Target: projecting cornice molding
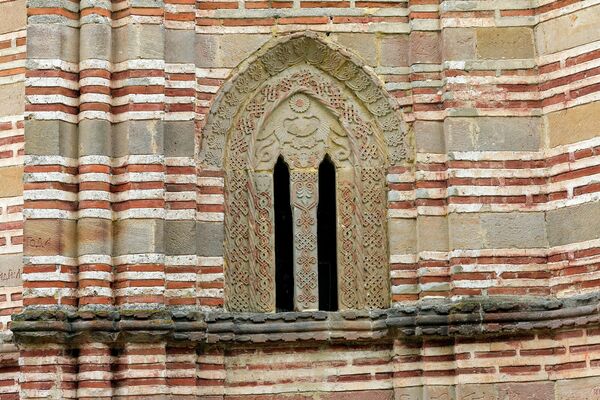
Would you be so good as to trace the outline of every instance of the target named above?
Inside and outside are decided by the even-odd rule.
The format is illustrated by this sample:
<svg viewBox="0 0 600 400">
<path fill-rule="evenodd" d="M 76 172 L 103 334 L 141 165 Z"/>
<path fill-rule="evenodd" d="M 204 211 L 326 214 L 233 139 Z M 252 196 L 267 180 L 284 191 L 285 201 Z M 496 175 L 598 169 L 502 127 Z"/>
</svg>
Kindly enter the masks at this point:
<svg viewBox="0 0 600 400">
<path fill-rule="evenodd" d="M 600 293 L 563 299 L 523 299 L 518 301 L 507 298 L 476 298 L 460 301 L 434 301 L 428 300 L 383 310 L 330 312 L 240 313 L 213 312 L 205 313 L 193 308 L 183 308 L 157 312 L 147 311 L 133 312 L 129 314 L 109 313 L 103 318 L 85 318 L 59 309 L 38 311 L 30 307 L 22 313 L 13 317 L 12 330 L 17 343 L 54 341 L 59 342 L 84 343 L 92 339 L 114 343 L 125 341 L 151 342 L 156 340 L 187 341 L 199 344 L 317 341 L 331 342 L 344 341 L 384 340 L 398 338 L 413 338 L 417 340 L 429 337 L 474 337 L 521 334 L 541 330 L 594 325 L 600 323 Z"/>
</svg>

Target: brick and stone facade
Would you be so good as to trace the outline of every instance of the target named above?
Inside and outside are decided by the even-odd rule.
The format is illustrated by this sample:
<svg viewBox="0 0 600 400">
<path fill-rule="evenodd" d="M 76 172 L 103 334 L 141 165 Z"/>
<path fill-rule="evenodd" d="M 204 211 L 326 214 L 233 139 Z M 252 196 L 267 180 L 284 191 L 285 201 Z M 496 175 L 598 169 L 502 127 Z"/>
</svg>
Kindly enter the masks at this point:
<svg viewBox="0 0 600 400">
<path fill-rule="evenodd" d="M 0 399 L 216 399 L 589 400 L 600 399 L 600 1 L 594 0 L 78 0 L 0 0 Z M 297 312 L 275 312 L 273 294 L 273 242 L 269 201 L 273 154 L 267 153 L 275 136 L 290 163 L 292 129 L 283 123 L 306 111 L 331 133 L 310 144 L 319 156 L 330 154 L 347 191 L 338 186 L 338 200 L 347 192 L 348 221 L 338 232 L 347 234 L 345 259 L 338 256 L 340 312 L 315 311 L 314 301 L 297 306 Z M 316 165 L 299 162 L 296 167 L 314 180 Z M 285 108 L 294 95 L 313 105 Z M 333 156 L 334 141 L 345 155 Z"/>
</svg>

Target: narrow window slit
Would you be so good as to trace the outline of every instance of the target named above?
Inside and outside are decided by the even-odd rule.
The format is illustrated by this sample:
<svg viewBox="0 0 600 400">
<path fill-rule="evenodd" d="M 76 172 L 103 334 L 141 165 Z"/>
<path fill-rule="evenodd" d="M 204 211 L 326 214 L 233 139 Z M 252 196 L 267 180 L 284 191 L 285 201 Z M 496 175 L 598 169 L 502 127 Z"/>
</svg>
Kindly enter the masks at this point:
<svg viewBox="0 0 600 400">
<path fill-rule="evenodd" d="M 275 166 L 273 175 L 275 236 L 275 252 L 276 266 L 275 270 L 276 296 L 276 307 L 277 311 L 292 311 L 294 308 L 294 289 L 293 246 L 293 224 L 291 207 L 290 202 L 290 173 L 287 165 L 280 155 Z"/>
<path fill-rule="evenodd" d="M 335 167 L 327 155 L 319 166 L 319 200 L 317 212 L 318 271 L 319 301 L 319 309 L 326 311 L 338 311 L 337 283 L 337 263 L 336 230 L 337 226 L 336 215 L 336 194 Z"/>
</svg>

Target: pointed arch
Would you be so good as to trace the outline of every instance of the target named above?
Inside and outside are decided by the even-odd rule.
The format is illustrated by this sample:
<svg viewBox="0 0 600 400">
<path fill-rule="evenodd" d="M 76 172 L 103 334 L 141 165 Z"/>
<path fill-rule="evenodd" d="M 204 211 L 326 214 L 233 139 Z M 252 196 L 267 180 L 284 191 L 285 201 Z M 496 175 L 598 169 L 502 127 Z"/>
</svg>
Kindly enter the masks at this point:
<svg viewBox="0 0 600 400">
<path fill-rule="evenodd" d="M 275 275 L 273 169 L 278 156 L 284 155 L 291 169 L 291 203 L 294 219 L 295 310 L 311 310 L 318 306 L 316 251 L 316 207 L 318 203 L 318 164 L 328 153 L 340 178 L 336 183 L 338 226 L 338 302 L 341 309 L 389 307 L 389 275 L 386 220 L 387 200 L 385 178 L 387 166 L 408 160 L 409 151 L 406 126 L 392 100 L 375 76 L 353 55 L 311 33 L 293 34 L 265 47 L 243 65 L 223 89 L 215 102 L 204 130 L 199 157 L 203 168 L 225 170 L 225 306 L 231 311 L 275 312 Z"/>
<path fill-rule="evenodd" d="M 413 160 L 408 131 L 408 127 L 402 116 L 397 103 L 384 88 L 383 84 L 371 69 L 354 54 L 340 46 L 325 40 L 316 33 L 308 31 L 288 35 L 274 40 L 263 47 L 238 67 L 219 92 L 212 106 L 202 133 L 199 155 L 200 166 L 207 169 L 221 169 L 223 165 L 225 146 L 227 135 L 239 112 L 264 82 L 293 66 L 302 65 L 309 65 L 334 78 L 351 92 L 359 102 L 365 106 L 371 117 L 375 121 L 387 147 L 390 166 Z"/>
</svg>

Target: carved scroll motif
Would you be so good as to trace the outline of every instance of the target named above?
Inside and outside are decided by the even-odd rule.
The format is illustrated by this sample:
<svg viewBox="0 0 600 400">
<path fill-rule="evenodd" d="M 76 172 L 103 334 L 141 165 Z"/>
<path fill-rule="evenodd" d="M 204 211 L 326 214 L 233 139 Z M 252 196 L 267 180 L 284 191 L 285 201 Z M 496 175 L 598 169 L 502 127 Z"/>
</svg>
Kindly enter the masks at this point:
<svg viewBox="0 0 600 400">
<path fill-rule="evenodd" d="M 249 246 L 252 250 L 249 263 L 251 275 L 255 277 L 263 277 L 263 279 L 251 279 L 250 284 L 250 299 L 253 305 L 253 309 L 263 312 L 269 312 L 274 311 L 274 293 L 272 289 L 274 285 L 274 270 L 275 258 L 274 254 L 273 199 L 273 185 L 271 173 L 262 172 L 254 174 L 249 181 L 249 215 L 248 219 L 249 225 Z"/>
</svg>

